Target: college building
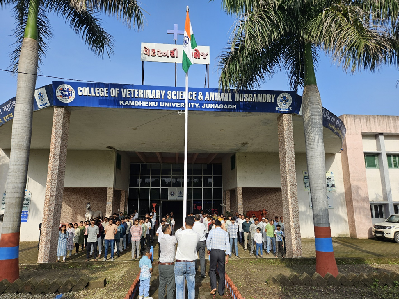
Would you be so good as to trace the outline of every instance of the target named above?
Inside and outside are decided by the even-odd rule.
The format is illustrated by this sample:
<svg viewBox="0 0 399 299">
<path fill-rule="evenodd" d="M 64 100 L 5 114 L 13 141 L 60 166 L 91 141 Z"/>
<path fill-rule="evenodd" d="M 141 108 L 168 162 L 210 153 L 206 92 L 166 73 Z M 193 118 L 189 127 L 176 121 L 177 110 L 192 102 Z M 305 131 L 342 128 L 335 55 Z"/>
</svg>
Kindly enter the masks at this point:
<svg viewBox="0 0 399 299">
<path fill-rule="evenodd" d="M 173 211 L 177 221 L 182 221 L 183 207 L 184 117 L 184 88 L 96 83 L 55 82 L 35 91 L 31 147 L 25 199 L 22 215 L 21 241 L 36 241 L 39 237 L 38 227 L 44 217 L 55 220 L 53 225 L 83 220 L 88 202 L 92 211 L 101 211 L 104 216 L 122 212 L 130 214 L 137 210 L 141 216 L 155 208 L 159 216 Z M 227 92 L 206 88 L 189 88 L 187 212 L 223 213 L 230 212 L 244 214 L 251 211 L 267 210 L 267 217 L 284 216 L 287 234 L 293 248 L 292 256 L 300 256 L 300 238 L 314 238 L 312 208 L 307 169 L 303 119 L 301 113 L 301 97 L 289 91 L 249 91 Z M 323 107 L 323 116 L 327 191 L 332 237 L 370 238 L 372 225 L 393 213 L 399 213 L 399 117 L 350 115 L 336 116 Z M 4 194 L 10 154 L 12 121 L 15 98 L 0 106 L 0 194 Z"/>
</svg>

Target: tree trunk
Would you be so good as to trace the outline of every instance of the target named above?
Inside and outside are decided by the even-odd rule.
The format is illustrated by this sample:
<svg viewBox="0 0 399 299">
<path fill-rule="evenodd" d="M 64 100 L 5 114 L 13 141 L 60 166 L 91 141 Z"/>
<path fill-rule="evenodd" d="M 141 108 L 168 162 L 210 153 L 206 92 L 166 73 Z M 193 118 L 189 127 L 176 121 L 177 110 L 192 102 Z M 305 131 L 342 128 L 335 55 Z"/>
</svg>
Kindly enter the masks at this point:
<svg viewBox="0 0 399 299">
<path fill-rule="evenodd" d="M 36 77 L 38 62 L 38 52 L 37 31 L 36 26 L 37 22 L 38 0 L 31 0 L 25 36 L 22 44 L 18 68 L 18 76 L 16 102 L 12 127 L 11 148 L 9 167 L 6 186 L 5 210 L 0 243 L 0 256 L 7 258 L 5 259 L 0 259 L 0 281 L 6 279 L 13 283 L 19 277 L 18 254 L 22 206 L 25 193 L 31 139 L 33 104 L 34 93 L 37 75 Z"/>
<path fill-rule="evenodd" d="M 305 48 L 305 85 L 302 100 L 302 108 L 304 123 L 307 162 L 312 202 L 314 227 L 315 231 L 316 259 L 316 270 L 323 278 L 328 272 L 337 277 L 338 271 L 333 250 L 330 227 L 326 185 L 325 154 L 323 137 L 322 108 L 321 100 L 317 85 L 314 71 L 313 58 L 311 50 L 311 44 L 308 43 Z"/>
</svg>

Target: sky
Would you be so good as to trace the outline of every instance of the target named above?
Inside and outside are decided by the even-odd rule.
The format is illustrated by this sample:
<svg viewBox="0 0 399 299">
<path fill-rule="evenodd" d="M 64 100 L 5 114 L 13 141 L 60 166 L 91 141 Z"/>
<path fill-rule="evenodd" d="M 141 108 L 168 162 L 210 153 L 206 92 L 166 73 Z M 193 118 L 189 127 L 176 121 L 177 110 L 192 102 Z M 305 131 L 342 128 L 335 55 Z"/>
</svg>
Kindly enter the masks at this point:
<svg viewBox="0 0 399 299">
<path fill-rule="evenodd" d="M 142 42 L 151 43 L 174 43 L 173 36 L 166 31 L 172 29 L 174 24 L 178 24 L 180 30 L 184 30 L 186 5 L 190 6 L 190 17 L 197 44 L 210 47 L 210 87 L 218 87 L 219 72 L 217 58 L 226 48 L 236 20 L 235 16 L 227 15 L 223 10 L 220 1 L 144 0 L 141 4 L 145 12 L 145 24 L 142 30 L 130 29 L 119 19 L 100 14 L 103 26 L 114 38 L 114 54 L 110 57 L 98 57 L 90 51 L 79 36 L 74 33 L 61 17 L 53 14 L 49 15 L 53 36 L 48 43 L 47 55 L 40 66 L 39 74 L 70 79 L 111 83 L 141 84 L 141 71 L 140 46 Z M 399 115 L 399 85 L 397 86 L 399 75 L 398 69 L 393 66 L 383 66 L 377 72 L 364 71 L 353 73 L 348 73 L 321 52 L 316 72 L 317 81 L 322 100 L 323 106 L 335 114 Z M 12 34 L 14 27 L 14 20 L 11 6 L 2 6 L 0 10 L 0 69 L 9 69 L 10 56 L 15 40 Z M 174 63 L 145 62 L 145 85 L 174 86 Z M 0 70 L 0 104 L 15 96 L 17 76 Z M 265 82 L 262 82 L 258 89 L 267 90 L 290 90 L 286 73 L 281 71 Z M 193 65 L 189 72 L 189 87 L 204 87 L 205 65 Z M 184 72 L 178 63 L 177 86 L 184 86 Z M 50 84 L 53 79 L 44 77 L 38 77 L 36 87 Z M 177 43 L 183 44 L 183 37 L 179 36 Z M 302 95 L 302 89 L 297 93 Z"/>
</svg>

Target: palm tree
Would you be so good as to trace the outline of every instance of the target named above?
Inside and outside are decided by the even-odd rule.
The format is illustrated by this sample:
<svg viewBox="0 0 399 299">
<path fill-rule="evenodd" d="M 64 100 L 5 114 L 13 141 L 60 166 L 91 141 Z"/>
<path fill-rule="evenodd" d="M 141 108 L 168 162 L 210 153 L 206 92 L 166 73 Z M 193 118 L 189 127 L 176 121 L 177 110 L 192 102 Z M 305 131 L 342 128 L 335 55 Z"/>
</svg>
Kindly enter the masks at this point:
<svg viewBox="0 0 399 299">
<path fill-rule="evenodd" d="M 227 13 L 237 15 L 238 19 L 228 49 L 220 56 L 219 65 L 221 69 L 220 84 L 223 88 L 233 87 L 238 88 L 253 88 L 282 68 L 287 71 L 291 88 L 297 90 L 299 86 L 303 86 L 303 113 L 307 160 L 311 192 L 316 242 L 316 271 L 323 276 L 328 272 L 336 276 L 338 273 L 332 245 L 325 180 L 325 157 L 322 118 L 322 104 L 316 81 L 315 68 L 318 52 L 323 51 L 343 66 L 344 70 L 368 69 L 372 71 L 382 64 L 397 64 L 397 42 L 399 25 L 397 1 L 352 0 L 308 0 L 296 1 L 282 0 L 278 1 L 234 0 L 223 0 L 223 6 Z"/>
<path fill-rule="evenodd" d="M 0 0 L 0 6 L 14 5 L 14 11 L 17 27 L 15 31 L 16 40 L 16 48 L 12 55 L 14 69 L 18 71 L 18 77 L 16 99 L 12 129 L 10 162 L 6 186 L 6 198 L 5 211 L 0 242 L 0 255 L 4 254 L 8 259 L 0 259 L 0 280 L 7 279 L 12 282 L 19 277 L 18 264 L 18 251 L 21 214 L 27 175 L 31 137 L 31 130 L 34 93 L 38 63 L 45 53 L 46 47 L 45 42 L 51 35 L 47 14 L 54 13 L 65 20 L 76 33 L 81 36 L 84 41 L 95 54 L 100 56 L 112 54 L 113 38 L 101 27 L 100 19 L 95 16 L 100 12 L 120 18 L 129 26 L 141 27 L 143 23 L 143 13 L 136 0 L 38 0 Z"/>
</svg>

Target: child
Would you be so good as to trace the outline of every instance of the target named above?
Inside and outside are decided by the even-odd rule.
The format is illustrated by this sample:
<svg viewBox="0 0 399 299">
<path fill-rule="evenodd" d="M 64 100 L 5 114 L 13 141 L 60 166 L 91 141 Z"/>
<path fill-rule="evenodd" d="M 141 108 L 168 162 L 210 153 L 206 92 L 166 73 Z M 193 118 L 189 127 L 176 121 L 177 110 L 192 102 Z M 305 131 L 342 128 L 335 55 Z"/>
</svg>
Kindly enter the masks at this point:
<svg viewBox="0 0 399 299">
<path fill-rule="evenodd" d="M 73 248 L 74 246 L 74 238 L 75 230 L 72 223 L 70 223 L 68 224 L 67 235 L 67 249 L 68 257 L 71 257 Z"/>
<path fill-rule="evenodd" d="M 62 262 L 65 262 L 65 260 L 67 253 L 67 236 L 66 225 L 62 225 L 60 230 L 59 233 L 58 243 L 57 250 L 57 262 L 61 261 L 60 260 L 60 257 L 64 257 L 63 258 Z"/>
<path fill-rule="evenodd" d="M 262 228 L 258 227 L 254 236 L 254 240 L 256 244 L 256 258 L 258 258 L 258 249 L 260 253 L 260 255 L 263 259 L 263 254 L 262 245 L 263 243 L 261 229 Z"/>
<path fill-rule="evenodd" d="M 281 257 L 284 258 L 283 240 L 283 236 L 284 238 L 285 236 L 283 231 L 281 231 L 281 226 L 278 224 L 274 233 L 276 238 L 277 244 L 278 252 L 276 252 L 276 258 L 278 257 L 278 253 L 281 253 Z"/>
<path fill-rule="evenodd" d="M 139 296 L 139 299 L 152 299 L 152 297 L 149 297 L 149 293 L 151 274 L 152 272 L 151 255 L 149 248 L 145 249 L 145 253 L 142 257 L 139 262 L 140 272 Z"/>
<path fill-rule="evenodd" d="M 77 223 L 75 223 L 74 226 L 75 231 L 73 239 L 73 241 L 75 245 L 76 251 L 75 255 L 77 255 L 79 250 L 79 240 L 81 231 L 80 228 L 79 228 Z"/>
</svg>

